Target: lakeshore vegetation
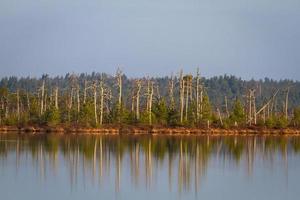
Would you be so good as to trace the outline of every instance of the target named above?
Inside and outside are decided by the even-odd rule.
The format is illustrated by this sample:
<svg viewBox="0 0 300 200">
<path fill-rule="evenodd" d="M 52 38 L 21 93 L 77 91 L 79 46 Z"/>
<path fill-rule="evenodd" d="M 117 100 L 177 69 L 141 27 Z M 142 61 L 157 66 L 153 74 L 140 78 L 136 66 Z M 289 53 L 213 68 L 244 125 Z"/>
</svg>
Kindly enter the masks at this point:
<svg viewBox="0 0 300 200">
<path fill-rule="evenodd" d="M 27 78 L 8 77 L 0 79 L 0 126 L 70 126 L 87 128 L 95 127 L 121 125 L 146 126 L 208 128 L 212 127 L 223 128 L 234 128 L 257 127 L 275 128 L 300 127 L 300 82 L 288 80 L 275 81 L 270 79 L 245 81 L 232 76 L 225 75 L 208 79 L 201 77 L 198 69 L 195 74 L 184 74 L 182 70 L 174 76 L 155 78 L 156 77 L 128 78 L 119 68 L 114 76 L 102 73 L 82 74 L 68 74 L 63 77 L 50 77 L 44 74 L 40 79 L 27 77 Z"/>
</svg>

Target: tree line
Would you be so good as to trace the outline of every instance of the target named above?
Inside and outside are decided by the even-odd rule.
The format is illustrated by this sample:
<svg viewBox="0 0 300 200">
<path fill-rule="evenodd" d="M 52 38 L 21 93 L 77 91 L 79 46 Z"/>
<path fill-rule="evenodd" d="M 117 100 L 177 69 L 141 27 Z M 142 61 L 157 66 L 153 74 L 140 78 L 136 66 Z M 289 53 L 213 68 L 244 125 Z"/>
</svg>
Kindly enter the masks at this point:
<svg viewBox="0 0 300 200">
<path fill-rule="evenodd" d="M 257 126 L 273 128 L 284 128 L 288 126 L 300 126 L 300 82 L 288 80 L 275 81 L 270 79 L 246 81 L 235 77 L 226 75 L 207 79 L 200 76 L 199 68 L 194 74 L 185 74 L 182 70 L 175 75 L 164 77 L 154 77 L 128 78 L 119 68 L 114 76 L 102 73 L 82 74 L 68 74 L 64 77 L 51 77 L 44 75 L 40 78 L 29 78 L 5 77 L 0 80 L 0 125 L 16 125 L 20 126 L 31 125 L 44 125 L 53 126 L 62 125 L 66 126 L 99 127 L 105 125 L 139 125 L 162 126 L 211 127 L 224 127 L 222 128 Z"/>
</svg>

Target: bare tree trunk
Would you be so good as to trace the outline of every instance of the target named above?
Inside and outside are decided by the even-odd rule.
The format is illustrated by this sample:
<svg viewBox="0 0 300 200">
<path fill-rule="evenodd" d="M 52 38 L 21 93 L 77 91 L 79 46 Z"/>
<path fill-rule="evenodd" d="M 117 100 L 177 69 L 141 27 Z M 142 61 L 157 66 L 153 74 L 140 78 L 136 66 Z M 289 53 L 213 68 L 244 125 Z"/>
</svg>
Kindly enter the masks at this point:
<svg viewBox="0 0 300 200">
<path fill-rule="evenodd" d="M 227 96 L 225 96 L 225 109 L 227 117 L 228 119 L 229 117 L 228 103 Z"/>
<path fill-rule="evenodd" d="M 44 104 L 44 111 L 48 110 L 47 109 L 48 101 L 47 103 L 48 97 L 47 93 L 45 93 Z"/>
<path fill-rule="evenodd" d="M 249 114 L 248 112 L 249 124 L 251 127 L 252 123 L 252 105 L 251 107 L 252 103 L 251 99 L 252 99 L 251 91 L 249 89 L 249 98 L 248 96 L 249 100 L 249 103 L 248 101 L 249 105 L 249 109 L 248 107 L 249 111 L 248 109 Z"/>
<path fill-rule="evenodd" d="M 27 106 L 28 112 L 30 110 L 30 106 L 29 93 L 27 91 L 26 95 L 27 101 Z"/>
<path fill-rule="evenodd" d="M 104 100 L 104 92 L 103 83 L 101 80 L 100 85 L 100 125 L 104 124 L 103 123 L 103 114 Z"/>
<path fill-rule="evenodd" d="M 41 100 L 40 107 L 41 105 L 40 114 L 42 115 L 44 111 L 44 94 L 45 90 L 44 92 L 45 88 L 45 80 L 43 80 L 41 90 Z"/>
<path fill-rule="evenodd" d="M 83 101 L 84 105 L 86 102 L 86 97 L 87 93 L 86 95 L 87 91 L 87 82 L 88 81 L 84 80 L 84 96 Z"/>
<path fill-rule="evenodd" d="M 289 93 L 289 87 L 288 87 L 285 100 L 285 118 L 288 119 L 288 107 Z"/>
<path fill-rule="evenodd" d="M 197 68 L 197 72 L 196 83 L 196 117 L 198 123 L 200 115 L 199 100 L 199 87 L 200 81 L 199 68 Z"/>
<path fill-rule="evenodd" d="M 117 76 L 117 82 L 119 90 L 119 95 L 118 104 L 119 108 L 121 108 L 122 102 L 122 72 L 119 68 L 117 71 L 116 78 Z"/>
<path fill-rule="evenodd" d="M 200 96 L 200 117 L 202 120 L 203 106 L 203 87 L 201 87 Z"/>
<path fill-rule="evenodd" d="M 257 124 L 257 120 L 256 107 L 256 99 L 254 91 L 253 94 L 253 108 L 254 122 L 255 126 Z"/>
<path fill-rule="evenodd" d="M 154 87 L 153 89 L 154 85 L 153 87 L 153 82 L 151 82 L 151 86 L 149 100 L 149 112 L 148 110 L 149 116 L 149 124 L 152 125 L 152 105 L 153 97 Z"/>
<path fill-rule="evenodd" d="M 78 84 L 77 86 L 77 91 L 76 89 L 77 95 L 77 113 L 81 112 L 80 111 L 80 95 L 79 91 L 80 93 L 80 88 Z"/>
<path fill-rule="evenodd" d="M 219 108 L 217 108 L 217 110 L 220 122 L 223 127 L 223 122 L 221 114 Z"/>
<path fill-rule="evenodd" d="M 175 105 L 174 94 L 174 80 L 172 75 L 171 78 L 169 82 L 169 92 L 170 104 L 173 109 Z"/>
<path fill-rule="evenodd" d="M 17 118 L 19 122 L 20 119 L 20 99 L 19 94 L 19 90 L 18 88 L 16 94 L 17 92 Z"/>
<path fill-rule="evenodd" d="M 139 120 L 140 118 L 140 112 L 139 108 L 140 110 L 139 106 L 140 96 L 141 85 L 141 81 L 139 80 L 136 81 L 137 86 L 136 101 L 136 119 Z"/>
<path fill-rule="evenodd" d="M 94 115 L 95 119 L 95 124 L 98 124 L 97 111 L 97 88 L 96 81 L 93 86 L 94 94 L 94 113 L 95 117 Z"/>
<path fill-rule="evenodd" d="M 147 97 L 146 107 L 147 113 L 149 110 L 149 103 L 150 89 L 150 80 L 151 79 L 147 78 L 147 95 L 146 93 Z"/>
<path fill-rule="evenodd" d="M 188 117 L 188 113 L 189 99 L 189 80 L 187 76 L 186 77 L 186 97 L 185 101 L 186 99 L 185 112 L 185 121 L 187 121 Z"/>
<path fill-rule="evenodd" d="M 135 105 L 135 101 L 134 103 L 135 99 L 134 91 L 132 91 L 131 104 L 131 112 L 134 113 Z M 148 111 L 148 106 L 147 109 Z M 148 103 L 148 102 L 147 101 L 147 103 Z"/>
<path fill-rule="evenodd" d="M 58 111 L 58 87 L 56 87 L 55 90 L 55 107 Z"/>
<path fill-rule="evenodd" d="M 184 102 L 184 87 L 185 83 L 184 85 L 183 73 L 181 69 L 180 74 L 180 92 L 179 90 L 180 94 L 180 122 L 183 123 L 183 118 Z"/>
<path fill-rule="evenodd" d="M 73 105 L 73 99 L 74 93 L 74 89 L 72 86 L 71 90 L 70 99 L 70 109 L 72 109 Z"/>
<path fill-rule="evenodd" d="M 5 118 L 7 119 L 9 112 L 9 99 L 7 98 L 9 98 L 7 95 L 6 99 L 5 112 Z"/>
</svg>

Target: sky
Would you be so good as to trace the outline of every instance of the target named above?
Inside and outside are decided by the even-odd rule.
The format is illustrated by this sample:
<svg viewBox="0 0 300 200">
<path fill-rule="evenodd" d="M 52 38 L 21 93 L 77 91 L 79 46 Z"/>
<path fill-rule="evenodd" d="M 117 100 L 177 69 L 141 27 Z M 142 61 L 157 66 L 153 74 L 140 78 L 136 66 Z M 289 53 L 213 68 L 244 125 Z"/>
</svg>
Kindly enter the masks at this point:
<svg viewBox="0 0 300 200">
<path fill-rule="evenodd" d="M 177 73 L 181 68 L 187 73 L 195 73 L 198 66 L 202 75 L 208 77 L 229 74 L 248 79 L 258 79 L 266 77 L 277 79 L 289 79 L 300 80 L 300 0 L 294 0 L 159 0 L 0 0 L 0 77 L 9 76 L 40 76 L 45 73 L 52 75 L 63 75 L 68 72 L 79 73 L 103 72 L 114 74 L 118 66 L 129 76 L 163 76 Z"/>
</svg>

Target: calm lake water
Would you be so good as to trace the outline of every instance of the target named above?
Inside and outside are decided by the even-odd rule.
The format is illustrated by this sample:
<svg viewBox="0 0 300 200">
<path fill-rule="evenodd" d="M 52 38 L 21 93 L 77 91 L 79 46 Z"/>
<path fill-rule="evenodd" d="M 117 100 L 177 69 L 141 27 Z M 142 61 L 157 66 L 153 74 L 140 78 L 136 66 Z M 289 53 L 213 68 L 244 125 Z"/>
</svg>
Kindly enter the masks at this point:
<svg viewBox="0 0 300 200">
<path fill-rule="evenodd" d="M 223 199 L 227 200 L 254 199 L 298 199 L 300 195 L 299 183 L 300 179 L 300 137 L 274 136 L 229 136 L 225 137 L 209 136 L 188 137 L 136 136 L 103 136 L 81 135 L 58 135 L 54 134 L 34 135 L 0 134 L 0 199 L 19 199 L 26 200 L 41 199 L 45 200 L 62 199 L 129 199 Z"/>
</svg>

